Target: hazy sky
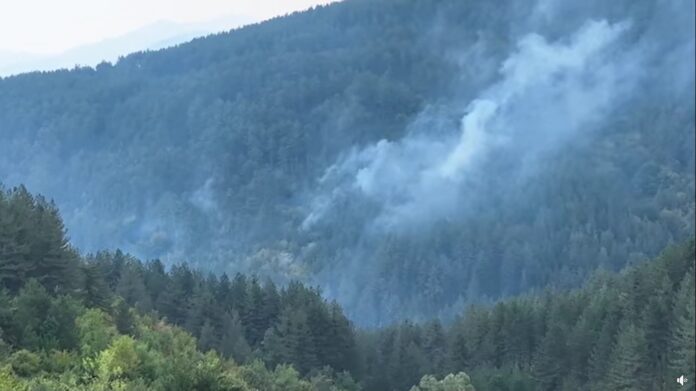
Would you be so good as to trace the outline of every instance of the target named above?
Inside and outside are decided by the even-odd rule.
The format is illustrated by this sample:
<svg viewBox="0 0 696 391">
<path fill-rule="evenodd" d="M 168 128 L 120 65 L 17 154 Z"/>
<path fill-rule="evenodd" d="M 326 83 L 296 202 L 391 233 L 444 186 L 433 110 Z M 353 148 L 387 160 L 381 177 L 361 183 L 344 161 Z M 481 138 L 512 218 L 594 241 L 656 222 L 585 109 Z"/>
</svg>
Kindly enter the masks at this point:
<svg viewBox="0 0 696 391">
<path fill-rule="evenodd" d="M 166 20 L 182 23 L 196 23 L 224 17 L 241 16 L 257 20 L 261 20 L 297 10 L 302 10 L 314 5 L 333 2 L 329 0 L 59 0 L 0 0 L 0 51 L 24 52 L 45 54 L 62 52 L 70 48 L 118 36 L 161 20 Z"/>
</svg>

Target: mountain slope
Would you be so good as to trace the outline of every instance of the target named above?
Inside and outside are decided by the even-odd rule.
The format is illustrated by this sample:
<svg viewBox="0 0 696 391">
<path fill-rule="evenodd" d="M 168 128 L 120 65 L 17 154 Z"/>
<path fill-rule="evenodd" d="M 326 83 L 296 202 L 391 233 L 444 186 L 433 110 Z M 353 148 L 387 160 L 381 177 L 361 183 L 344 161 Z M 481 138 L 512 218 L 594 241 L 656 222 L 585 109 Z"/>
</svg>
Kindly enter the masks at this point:
<svg viewBox="0 0 696 391">
<path fill-rule="evenodd" d="M 576 286 L 597 266 L 615 269 L 653 256 L 666 245 L 693 235 L 694 191 L 693 3 L 659 0 L 604 2 L 540 1 L 536 3 L 437 0 L 366 1 L 353 0 L 300 13 L 160 51 L 130 55 L 113 66 L 12 77 L 0 81 L 0 181 L 10 185 L 21 183 L 56 198 L 76 246 L 86 251 L 118 246 L 143 258 L 161 258 L 166 264 L 186 260 L 216 271 L 252 270 L 285 282 L 288 276 L 318 283 L 361 324 L 380 324 L 405 317 L 448 316 L 469 303 L 549 286 Z"/>
<path fill-rule="evenodd" d="M 449 372 L 466 370 L 477 390 L 549 391 L 554 390 L 658 390 L 676 387 L 674 379 L 683 375 L 689 379 L 695 372 L 694 332 L 696 307 L 694 303 L 694 240 L 666 249 L 657 258 L 639 266 L 627 268 L 621 274 L 597 273 L 583 288 L 564 292 L 548 291 L 541 295 L 527 296 L 504 300 L 491 307 L 472 307 L 449 326 L 434 322 L 419 324 L 407 322 L 362 335 L 364 360 L 370 363 L 362 378 L 366 390 L 391 390 L 406 389 L 425 374 L 443 375 Z"/>
<path fill-rule="evenodd" d="M 381 329 L 355 330 L 336 303 L 328 304 L 317 291 L 296 282 L 281 290 L 238 273 L 231 282 L 226 276 L 206 276 L 183 263 L 166 270 L 159 261 L 143 262 L 119 252 L 79 258 L 66 242 L 55 206 L 21 188 L 0 194 L 0 388 L 15 390 L 53 389 L 88 390 L 313 390 L 390 391 L 405 390 L 420 381 L 411 391 L 445 389 L 476 390 L 662 390 L 680 375 L 693 380 L 695 370 L 694 239 L 664 250 L 657 259 L 623 270 L 619 275 L 600 271 L 583 288 L 570 291 L 553 291 L 503 300 L 492 306 L 473 306 L 448 325 L 435 320 L 418 324 L 407 321 Z"/>
<path fill-rule="evenodd" d="M 160 262 L 143 263 L 119 252 L 112 254 L 101 253 L 90 259 L 80 258 L 67 243 L 58 210 L 40 196 L 33 196 L 23 188 L 0 192 L 0 389 L 16 391 L 43 390 L 229 390 L 309 391 L 325 389 L 358 391 L 358 387 L 344 370 L 356 363 L 353 328 L 338 307 L 325 302 L 316 291 L 297 283 L 279 291 L 270 283 L 261 288 L 257 280 L 238 275 L 233 280 L 204 277 L 184 264 L 166 273 Z"/>
</svg>

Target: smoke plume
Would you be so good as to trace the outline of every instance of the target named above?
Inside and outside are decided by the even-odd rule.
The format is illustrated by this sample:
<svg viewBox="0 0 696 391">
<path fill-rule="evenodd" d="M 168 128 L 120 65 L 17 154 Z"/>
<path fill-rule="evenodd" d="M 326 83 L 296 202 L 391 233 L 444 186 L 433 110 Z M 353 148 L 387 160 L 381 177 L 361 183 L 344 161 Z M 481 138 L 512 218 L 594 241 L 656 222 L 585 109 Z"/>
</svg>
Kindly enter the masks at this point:
<svg viewBox="0 0 696 391">
<path fill-rule="evenodd" d="M 348 195 L 361 197 L 379 205 L 379 212 L 369 225 L 369 229 L 396 231 L 423 226 L 442 219 L 463 215 L 482 195 L 487 170 L 492 165 L 502 165 L 508 169 L 509 180 L 517 181 L 532 173 L 544 153 L 554 150 L 578 133 L 591 131 L 640 78 L 634 53 L 616 53 L 617 42 L 629 28 L 628 22 L 612 23 L 600 20 L 587 22 L 570 37 L 552 43 L 537 34 L 528 34 L 519 40 L 515 50 L 499 67 L 499 80 L 481 93 L 478 98 L 468 103 L 459 128 L 444 134 L 423 129 L 417 120 L 407 137 L 397 141 L 382 140 L 373 145 L 353 151 L 328 169 L 320 181 L 323 191 L 314 199 L 311 210 L 303 224 L 307 230 L 329 213 L 338 198 Z"/>
</svg>

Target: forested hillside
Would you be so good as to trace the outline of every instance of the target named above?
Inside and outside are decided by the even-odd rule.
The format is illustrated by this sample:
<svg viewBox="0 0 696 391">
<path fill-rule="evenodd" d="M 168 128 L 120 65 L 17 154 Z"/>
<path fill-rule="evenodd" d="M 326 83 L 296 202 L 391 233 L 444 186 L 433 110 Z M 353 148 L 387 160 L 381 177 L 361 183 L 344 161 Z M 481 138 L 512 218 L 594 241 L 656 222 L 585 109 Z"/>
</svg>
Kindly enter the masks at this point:
<svg viewBox="0 0 696 391">
<path fill-rule="evenodd" d="M 477 390 L 516 391 L 588 390 L 605 391 L 623 390 L 648 391 L 676 389 L 675 379 L 684 374 L 691 382 L 679 390 L 695 390 L 691 378 L 695 374 L 696 340 L 694 270 L 696 255 L 693 240 L 667 249 L 658 258 L 640 266 L 628 268 L 619 275 L 598 272 L 582 289 L 566 292 L 549 292 L 539 295 L 509 299 L 490 307 L 472 307 L 449 326 L 436 321 L 423 324 L 406 323 L 362 335 L 366 373 L 361 375 L 367 390 L 405 390 L 425 373 L 439 375 L 464 370 L 469 373 Z"/>
<path fill-rule="evenodd" d="M 694 237 L 694 2 L 682 0 L 571 1 L 347 0 L 159 51 L 132 54 L 113 64 L 0 79 L 0 180 L 11 187 L 21 183 L 54 199 L 61 209 L 75 246 L 85 253 L 120 248 L 143 259 L 161 259 L 165 266 L 185 261 L 204 271 L 255 273 L 283 285 L 293 278 L 321 286 L 360 325 L 382 325 L 400 319 L 450 318 L 471 304 L 548 287 L 577 287 L 599 267 L 612 270 L 656 256 L 665 246 Z M 187 315 L 173 315 L 146 284 L 143 297 L 129 298 L 131 304 L 158 311 L 183 326 Z M 161 273 L 162 264 L 127 265 L 130 274 Z M 96 264 L 134 263 L 112 253 L 93 256 Z M 174 269 L 163 283 L 176 285 L 190 270 Z M 229 323 L 245 317 L 243 308 L 226 308 Z M 253 351 L 265 330 L 259 329 L 246 336 Z M 247 279 L 249 291 L 274 289 Z M 198 291 L 186 298 L 206 301 L 211 292 Z M 191 326 L 196 337 L 217 324 Z M 289 286 L 275 291 L 287 300 L 294 294 Z M 330 307 L 322 307 L 324 321 L 336 316 Z M 18 282 L 7 281 L 8 290 L 18 290 Z M 118 281 L 111 280 L 109 290 L 118 291 Z M 41 267 L 26 276 L 44 275 Z"/>
<path fill-rule="evenodd" d="M 69 246 L 56 208 L 41 197 L 34 197 L 22 187 L 11 191 L 0 191 L 0 391 L 74 390 L 251 391 L 356 391 L 360 389 L 345 370 L 355 371 L 357 360 L 353 329 L 338 307 L 327 304 L 317 292 L 296 283 L 279 292 L 272 284 L 261 288 L 255 280 L 247 282 L 241 274 L 232 281 L 203 278 L 183 265 L 166 274 L 158 262 L 144 264 L 119 252 L 82 260 Z"/>
<path fill-rule="evenodd" d="M 404 323 L 377 330 L 356 330 L 337 304 L 325 301 L 317 291 L 293 282 L 283 289 L 240 274 L 233 278 L 205 276 L 183 264 L 166 271 L 159 261 L 143 263 L 119 251 L 81 258 L 68 245 L 59 215 L 54 206 L 20 188 L 0 194 L 0 390 L 123 390 L 408 391 L 478 391 L 577 390 L 665 390 L 681 374 L 693 380 L 696 355 L 694 271 L 696 256 L 693 239 L 663 252 L 657 259 L 625 270 L 620 274 L 597 273 L 583 289 L 510 299 L 491 306 L 471 307 L 453 322 Z"/>
</svg>

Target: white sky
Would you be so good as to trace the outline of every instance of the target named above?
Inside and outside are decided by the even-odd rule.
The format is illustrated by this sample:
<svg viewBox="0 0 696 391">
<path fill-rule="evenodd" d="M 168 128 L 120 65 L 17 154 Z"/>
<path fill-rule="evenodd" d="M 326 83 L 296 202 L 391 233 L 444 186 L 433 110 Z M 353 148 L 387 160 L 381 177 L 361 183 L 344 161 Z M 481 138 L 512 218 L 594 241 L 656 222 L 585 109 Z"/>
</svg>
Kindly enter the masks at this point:
<svg viewBox="0 0 696 391">
<path fill-rule="evenodd" d="M 230 16 L 238 16 L 249 17 L 255 20 L 262 20 L 294 11 L 306 9 L 314 5 L 332 2 L 331 0 L 124 0 L 0 0 L 0 51 L 5 51 L 46 54 L 63 52 L 67 49 L 121 35 L 158 21 L 165 20 L 181 23 L 197 23 Z"/>
</svg>

